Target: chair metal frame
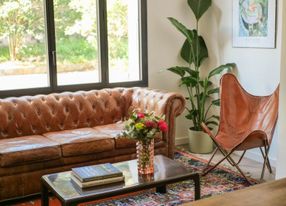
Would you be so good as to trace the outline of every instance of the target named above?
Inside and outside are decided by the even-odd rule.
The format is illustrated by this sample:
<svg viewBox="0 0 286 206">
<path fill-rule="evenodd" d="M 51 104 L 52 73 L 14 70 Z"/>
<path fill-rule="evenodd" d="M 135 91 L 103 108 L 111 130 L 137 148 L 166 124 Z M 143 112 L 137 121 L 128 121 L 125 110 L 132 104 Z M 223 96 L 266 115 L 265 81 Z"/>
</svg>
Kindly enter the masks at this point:
<svg viewBox="0 0 286 206">
<path fill-rule="evenodd" d="M 245 178 L 247 182 L 251 185 L 252 183 L 247 177 L 239 166 L 247 150 L 243 150 L 243 152 L 238 161 L 236 163 L 235 161 L 231 156 L 240 146 L 244 144 L 245 141 L 247 141 L 247 137 L 241 144 L 238 145 L 230 151 L 225 150 L 216 142 L 215 137 L 210 130 L 205 124 L 206 123 L 201 123 L 201 125 L 204 131 L 210 136 L 216 147 L 212 155 L 203 171 L 202 175 L 204 176 L 206 175 L 213 170 L 220 164 L 225 160 L 227 160 L 231 166 L 235 167 L 241 175 Z M 263 165 L 261 174 L 260 179 L 261 180 L 263 179 L 265 172 L 265 167 L 267 167 L 269 171 L 270 174 L 272 174 L 272 170 L 268 154 L 269 154 L 270 144 L 267 138 L 264 138 L 263 141 L 264 144 L 263 147 L 259 147 L 264 161 L 263 160 Z M 224 157 L 214 165 L 211 165 L 213 159 L 215 155 L 219 150 L 222 153 Z M 264 132 L 260 131 L 259 132 L 266 134 Z"/>
</svg>

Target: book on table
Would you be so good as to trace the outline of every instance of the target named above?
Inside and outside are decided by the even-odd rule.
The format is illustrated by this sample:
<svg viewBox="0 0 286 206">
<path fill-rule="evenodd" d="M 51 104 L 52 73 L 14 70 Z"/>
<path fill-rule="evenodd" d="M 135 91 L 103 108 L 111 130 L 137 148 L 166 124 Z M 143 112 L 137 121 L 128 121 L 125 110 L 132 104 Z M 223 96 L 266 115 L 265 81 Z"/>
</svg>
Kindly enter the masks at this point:
<svg viewBox="0 0 286 206">
<path fill-rule="evenodd" d="M 95 165 L 91 166 L 87 166 L 75 168 L 72 168 L 72 180 L 78 185 L 82 188 L 97 186 L 114 183 L 124 181 L 124 177 L 122 172 L 111 164 L 110 163 L 106 163 L 106 164 Z"/>
<path fill-rule="evenodd" d="M 80 167 L 76 168 L 72 168 L 72 174 L 76 177 L 82 182 L 85 182 L 98 180 L 116 177 L 122 177 L 123 175 L 122 171 L 121 171 L 115 167 L 111 164 L 109 163 L 105 163 L 107 164 L 101 164 L 97 165 Z"/>
<path fill-rule="evenodd" d="M 72 174 L 71 179 L 81 188 L 86 188 L 99 186 L 106 185 L 110 184 L 115 183 L 123 182 L 124 180 L 124 176 L 114 177 L 103 179 L 96 180 L 85 182 L 81 182 L 78 178 L 73 175 Z"/>
<path fill-rule="evenodd" d="M 88 166 L 82 167 L 72 168 L 72 174 L 76 177 L 82 182 L 86 182 L 91 181 L 105 179 L 113 177 L 122 177 L 123 175 L 123 173 L 118 169 L 111 164 L 109 163 L 105 163 L 107 164 L 103 164 Z"/>
</svg>

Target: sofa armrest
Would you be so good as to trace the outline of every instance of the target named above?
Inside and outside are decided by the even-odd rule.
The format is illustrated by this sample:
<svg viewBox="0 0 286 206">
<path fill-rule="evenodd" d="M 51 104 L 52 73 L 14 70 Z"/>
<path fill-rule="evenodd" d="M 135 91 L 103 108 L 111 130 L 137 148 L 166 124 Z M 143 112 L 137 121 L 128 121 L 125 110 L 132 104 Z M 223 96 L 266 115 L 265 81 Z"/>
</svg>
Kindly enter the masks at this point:
<svg viewBox="0 0 286 206">
<path fill-rule="evenodd" d="M 168 156 L 173 159 L 175 144 L 175 125 L 176 123 L 175 118 L 183 112 L 185 108 L 185 98 L 181 94 L 177 93 L 151 89 L 145 88 L 135 88 L 132 97 L 132 102 L 129 111 L 134 109 L 138 109 L 141 111 L 150 111 L 148 112 L 154 111 L 158 115 L 165 115 L 165 119 L 169 126 L 168 132 L 163 134 L 163 140 L 167 143 L 168 147 Z"/>
</svg>

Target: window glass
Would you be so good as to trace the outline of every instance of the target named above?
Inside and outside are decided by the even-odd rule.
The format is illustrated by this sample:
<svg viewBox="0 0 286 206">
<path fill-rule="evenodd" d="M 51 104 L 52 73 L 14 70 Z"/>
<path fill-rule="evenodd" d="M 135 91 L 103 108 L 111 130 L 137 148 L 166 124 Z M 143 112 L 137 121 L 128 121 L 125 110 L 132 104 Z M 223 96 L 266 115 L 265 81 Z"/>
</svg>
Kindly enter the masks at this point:
<svg viewBox="0 0 286 206">
<path fill-rule="evenodd" d="M 58 85 L 65 85 L 78 84 L 95 83 L 100 81 L 98 57 L 97 28 L 97 17 L 96 0 L 54 0 L 54 13 L 55 23 L 56 43 L 57 69 L 57 77 Z"/>
<path fill-rule="evenodd" d="M 22 89 L 26 88 L 45 87 L 49 86 L 48 79 L 48 75 L 46 51 L 45 21 L 43 4 L 43 0 L 1 0 L 0 3 L 0 90 Z"/>
<path fill-rule="evenodd" d="M 119 82 L 136 81 L 140 80 L 141 73 L 140 75 L 139 40 L 139 1 L 131 0 L 107 0 L 107 9 L 108 43 L 109 65 L 109 82 Z"/>
</svg>

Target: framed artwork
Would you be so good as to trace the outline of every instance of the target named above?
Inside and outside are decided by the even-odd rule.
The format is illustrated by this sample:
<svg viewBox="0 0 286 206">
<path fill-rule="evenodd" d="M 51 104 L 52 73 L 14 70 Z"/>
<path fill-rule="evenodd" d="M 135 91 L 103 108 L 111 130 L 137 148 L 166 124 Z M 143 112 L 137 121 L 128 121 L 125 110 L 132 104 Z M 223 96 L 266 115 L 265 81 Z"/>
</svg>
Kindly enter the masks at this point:
<svg viewBox="0 0 286 206">
<path fill-rule="evenodd" d="M 242 47 L 265 48 L 275 48 L 276 46 L 276 0 L 233 0 L 233 47 Z"/>
</svg>

